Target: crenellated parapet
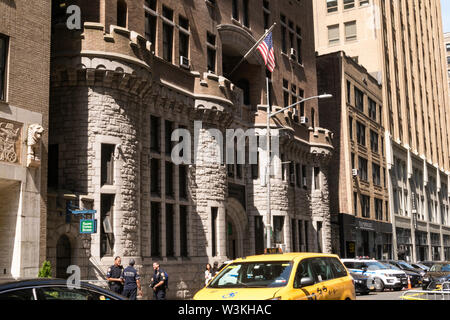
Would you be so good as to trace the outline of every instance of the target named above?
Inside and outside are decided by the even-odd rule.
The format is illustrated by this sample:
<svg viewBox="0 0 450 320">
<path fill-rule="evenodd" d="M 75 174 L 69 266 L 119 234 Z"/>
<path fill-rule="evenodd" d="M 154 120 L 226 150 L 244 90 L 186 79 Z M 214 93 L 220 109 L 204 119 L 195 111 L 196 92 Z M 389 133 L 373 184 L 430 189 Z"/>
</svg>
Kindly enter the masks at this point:
<svg viewBox="0 0 450 320">
<path fill-rule="evenodd" d="M 82 31 L 70 31 L 63 25 L 57 25 L 54 32 L 52 62 L 52 81 L 54 85 L 75 85 L 79 84 L 80 78 L 84 78 L 88 85 L 113 86 L 119 89 L 126 90 L 139 95 L 145 92 L 146 86 L 151 86 L 153 57 L 151 50 L 151 43 L 135 32 L 116 26 L 111 26 L 109 33 L 105 33 L 104 25 L 97 23 L 90 23 L 86 22 Z"/>
</svg>

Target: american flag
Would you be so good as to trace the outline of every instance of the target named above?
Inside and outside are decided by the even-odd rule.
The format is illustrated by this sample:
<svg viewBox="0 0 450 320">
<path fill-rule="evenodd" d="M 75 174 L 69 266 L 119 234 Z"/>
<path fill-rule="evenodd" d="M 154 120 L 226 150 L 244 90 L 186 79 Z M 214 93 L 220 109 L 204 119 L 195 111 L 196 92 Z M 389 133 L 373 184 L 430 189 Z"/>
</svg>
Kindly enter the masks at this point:
<svg viewBox="0 0 450 320">
<path fill-rule="evenodd" d="M 275 60 L 273 44 L 272 33 L 271 31 L 260 44 L 257 49 L 258 49 L 262 56 L 264 60 L 266 65 L 270 72 L 274 72 L 273 71 L 275 67 Z"/>
</svg>

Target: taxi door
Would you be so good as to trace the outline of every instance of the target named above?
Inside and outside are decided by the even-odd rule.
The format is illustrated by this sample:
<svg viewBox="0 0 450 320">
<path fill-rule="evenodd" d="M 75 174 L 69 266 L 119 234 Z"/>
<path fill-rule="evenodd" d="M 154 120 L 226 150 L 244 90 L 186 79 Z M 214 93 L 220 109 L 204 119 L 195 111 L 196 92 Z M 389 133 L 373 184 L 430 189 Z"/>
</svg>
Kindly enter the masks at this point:
<svg viewBox="0 0 450 320">
<path fill-rule="evenodd" d="M 325 296 L 323 295 L 323 291 L 320 286 L 320 283 L 318 283 L 317 278 L 312 266 L 313 258 L 308 258 L 303 260 L 298 263 L 296 271 L 292 290 L 287 298 L 290 300 L 323 300 Z M 308 279 L 311 281 L 303 285 L 301 283 L 302 279 Z"/>
<path fill-rule="evenodd" d="M 321 294 L 323 300 L 340 300 L 344 293 L 344 284 L 341 278 L 335 276 L 332 263 L 332 258 L 324 258 L 313 258 L 312 263 L 313 270 L 316 275 L 318 288 L 317 289 L 318 293 Z"/>
</svg>

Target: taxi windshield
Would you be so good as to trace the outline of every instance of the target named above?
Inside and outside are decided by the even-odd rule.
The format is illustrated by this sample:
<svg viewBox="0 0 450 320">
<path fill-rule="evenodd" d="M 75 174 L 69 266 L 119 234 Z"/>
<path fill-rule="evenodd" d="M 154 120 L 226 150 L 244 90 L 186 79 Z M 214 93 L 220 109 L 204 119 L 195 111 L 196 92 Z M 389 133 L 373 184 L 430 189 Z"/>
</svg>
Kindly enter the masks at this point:
<svg viewBox="0 0 450 320">
<path fill-rule="evenodd" d="M 208 288 L 276 288 L 286 286 L 289 280 L 292 269 L 292 262 L 287 261 L 275 262 L 259 262 L 237 263 L 233 263 L 220 272 L 218 276 L 214 278 L 208 286 Z"/>
</svg>

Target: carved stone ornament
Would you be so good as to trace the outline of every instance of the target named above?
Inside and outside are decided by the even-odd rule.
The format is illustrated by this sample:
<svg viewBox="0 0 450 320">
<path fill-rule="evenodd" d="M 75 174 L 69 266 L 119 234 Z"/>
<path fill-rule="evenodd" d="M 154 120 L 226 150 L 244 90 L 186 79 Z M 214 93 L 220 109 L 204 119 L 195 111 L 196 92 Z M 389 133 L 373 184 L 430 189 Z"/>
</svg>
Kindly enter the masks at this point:
<svg viewBox="0 0 450 320">
<path fill-rule="evenodd" d="M 44 129 L 41 125 L 37 124 L 32 124 L 28 127 L 27 146 L 28 146 L 27 153 L 27 167 L 39 167 L 41 163 L 41 156 L 40 158 L 41 150 L 41 144 L 42 134 L 44 133 Z"/>
<path fill-rule="evenodd" d="M 3 122 L 0 118 L 0 161 L 11 163 L 18 163 L 20 159 L 20 135 L 21 125 L 10 122 Z"/>
</svg>

